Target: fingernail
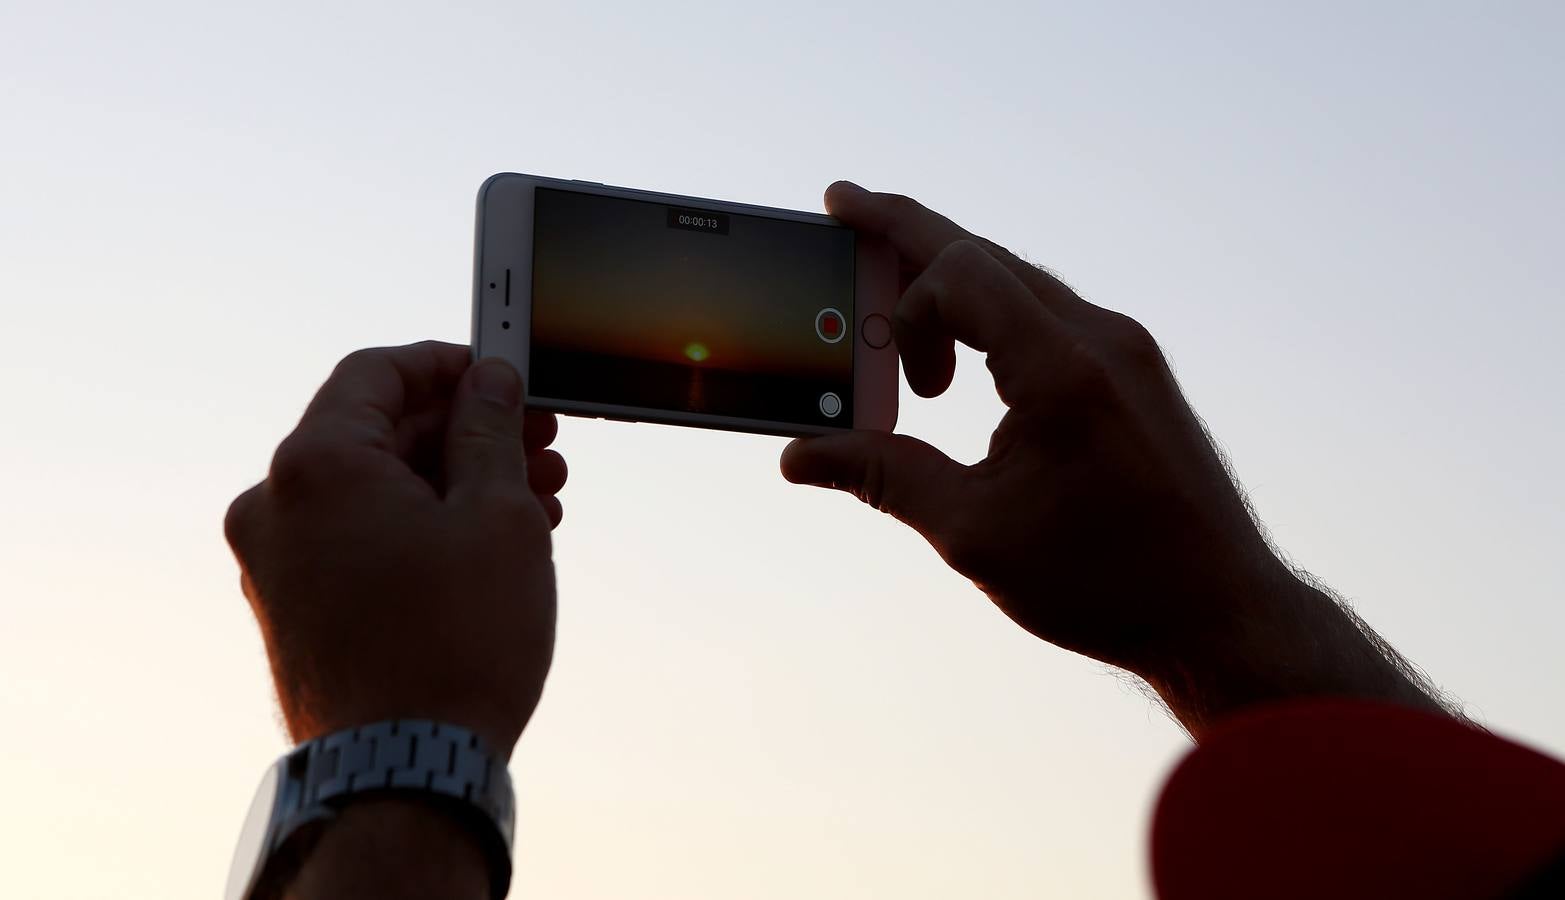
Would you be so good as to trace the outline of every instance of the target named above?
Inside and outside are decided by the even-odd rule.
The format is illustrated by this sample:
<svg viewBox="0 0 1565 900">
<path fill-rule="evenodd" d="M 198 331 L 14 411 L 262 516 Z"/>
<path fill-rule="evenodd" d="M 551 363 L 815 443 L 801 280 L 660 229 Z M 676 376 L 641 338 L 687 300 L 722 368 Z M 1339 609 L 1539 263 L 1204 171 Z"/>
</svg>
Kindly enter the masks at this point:
<svg viewBox="0 0 1565 900">
<path fill-rule="evenodd" d="M 507 408 L 515 408 L 521 401 L 521 379 L 513 366 L 503 360 L 497 359 L 488 359 L 477 363 L 473 375 L 473 386 L 479 396 L 488 401 Z"/>
<path fill-rule="evenodd" d="M 832 187 L 838 190 L 845 190 L 851 193 L 863 194 L 868 192 L 866 189 L 851 181 L 845 180 L 838 180 Z"/>
</svg>

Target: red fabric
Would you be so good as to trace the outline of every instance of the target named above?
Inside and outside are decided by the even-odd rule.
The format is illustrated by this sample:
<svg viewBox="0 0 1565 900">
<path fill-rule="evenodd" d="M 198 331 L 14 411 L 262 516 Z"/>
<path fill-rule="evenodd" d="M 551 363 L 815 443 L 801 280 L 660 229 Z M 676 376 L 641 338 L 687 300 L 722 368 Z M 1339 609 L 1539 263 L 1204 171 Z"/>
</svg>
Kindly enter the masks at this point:
<svg viewBox="0 0 1565 900">
<path fill-rule="evenodd" d="M 1245 714 L 1215 729 L 1173 772 L 1160 798 L 1153 825 L 1153 877 L 1160 900 L 1252 898 L 1500 898 L 1565 850 L 1565 765 L 1539 753 L 1438 715 L 1365 702 L 1333 701 L 1286 705 Z"/>
</svg>

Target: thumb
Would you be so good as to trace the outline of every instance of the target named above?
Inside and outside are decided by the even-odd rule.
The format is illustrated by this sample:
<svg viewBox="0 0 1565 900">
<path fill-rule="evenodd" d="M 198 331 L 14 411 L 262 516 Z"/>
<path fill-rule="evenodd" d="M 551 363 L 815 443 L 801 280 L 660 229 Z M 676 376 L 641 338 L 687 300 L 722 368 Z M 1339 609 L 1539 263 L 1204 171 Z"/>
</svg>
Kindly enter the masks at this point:
<svg viewBox="0 0 1565 900">
<path fill-rule="evenodd" d="M 523 387 L 521 377 L 510 363 L 498 358 L 488 358 L 475 362 L 464 375 L 457 389 L 447 427 L 445 450 L 445 480 L 447 497 L 463 501 L 500 493 L 531 494 L 527 481 L 526 454 L 523 442 Z"/>
<path fill-rule="evenodd" d="M 942 523 L 950 520 L 963 501 L 965 467 L 927 443 L 908 436 L 865 430 L 792 441 L 785 449 L 780 460 L 782 474 L 788 481 L 834 488 L 851 493 L 870 506 L 893 516 L 935 542 Z"/>
</svg>

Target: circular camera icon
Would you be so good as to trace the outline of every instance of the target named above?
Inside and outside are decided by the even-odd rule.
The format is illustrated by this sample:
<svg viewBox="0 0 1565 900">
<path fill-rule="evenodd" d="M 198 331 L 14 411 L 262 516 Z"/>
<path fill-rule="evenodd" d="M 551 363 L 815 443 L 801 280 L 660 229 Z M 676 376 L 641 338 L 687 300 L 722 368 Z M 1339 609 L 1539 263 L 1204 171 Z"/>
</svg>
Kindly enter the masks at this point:
<svg viewBox="0 0 1565 900">
<path fill-rule="evenodd" d="M 840 414 L 842 410 L 842 403 L 840 397 L 836 394 L 832 392 L 826 392 L 821 395 L 819 402 L 819 408 L 822 414 L 829 418 L 834 418 Z"/>
<path fill-rule="evenodd" d="M 840 342 L 847 333 L 845 318 L 841 312 L 833 308 L 825 308 L 818 313 L 815 320 L 815 329 L 819 338 L 830 345 Z"/>
</svg>

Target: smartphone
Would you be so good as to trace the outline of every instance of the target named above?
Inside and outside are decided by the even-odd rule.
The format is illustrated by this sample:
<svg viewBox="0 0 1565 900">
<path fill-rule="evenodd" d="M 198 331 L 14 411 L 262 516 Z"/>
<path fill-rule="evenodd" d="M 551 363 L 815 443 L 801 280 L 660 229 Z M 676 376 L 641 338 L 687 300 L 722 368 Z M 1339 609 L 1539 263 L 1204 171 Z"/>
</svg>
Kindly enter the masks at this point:
<svg viewBox="0 0 1565 900">
<path fill-rule="evenodd" d="M 897 359 L 890 319 L 898 291 L 896 254 L 884 241 L 869 239 L 825 215 L 505 172 L 484 182 L 478 196 L 472 344 L 475 358 L 502 356 L 524 373 L 528 405 L 573 415 L 796 436 L 894 427 L 897 409 Z"/>
</svg>

